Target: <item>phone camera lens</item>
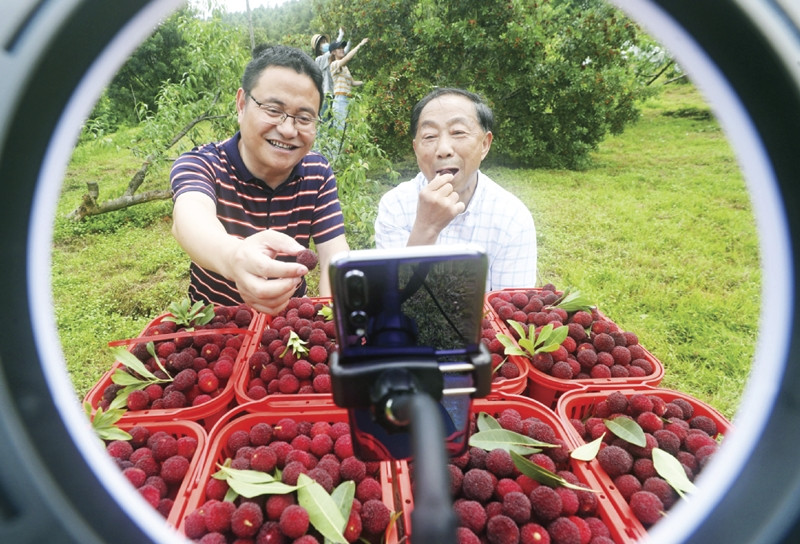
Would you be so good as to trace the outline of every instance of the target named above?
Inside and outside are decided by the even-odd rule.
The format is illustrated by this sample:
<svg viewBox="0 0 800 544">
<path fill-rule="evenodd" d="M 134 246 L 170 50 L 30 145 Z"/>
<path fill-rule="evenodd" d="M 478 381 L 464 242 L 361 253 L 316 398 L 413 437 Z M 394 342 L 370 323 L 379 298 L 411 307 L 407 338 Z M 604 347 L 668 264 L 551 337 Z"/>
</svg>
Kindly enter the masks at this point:
<svg viewBox="0 0 800 544">
<path fill-rule="evenodd" d="M 368 318 L 366 312 L 358 310 L 350 313 L 350 321 L 352 326 L 357 329 L 361 329 L 365 328 L 368 322 Z"/>
<path fill-rule="evenodd" d="M 351 270 L 346 273 L 344 278 L 347 300 L 349 307 L 355 309 L 365 308 L 367 302 L 367 297 L 366 278 L 362 270 Z"/>
</svg>

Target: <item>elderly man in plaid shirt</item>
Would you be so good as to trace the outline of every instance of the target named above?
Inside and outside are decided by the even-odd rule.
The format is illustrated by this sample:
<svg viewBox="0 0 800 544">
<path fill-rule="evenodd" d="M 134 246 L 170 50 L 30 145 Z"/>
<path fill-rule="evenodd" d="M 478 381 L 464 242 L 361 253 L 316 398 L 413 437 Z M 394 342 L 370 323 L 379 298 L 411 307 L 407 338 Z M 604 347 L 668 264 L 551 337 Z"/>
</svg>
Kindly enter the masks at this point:
<svg viewBox="0 0 800 544">
<path fill-rule="evenodd" d="M 414 179 L 399 184 L 381 197 L 375 225 L 376 246 L 380 248 L 402 247 L 409 245 L 472 243 L 483 246 L 490 258 L 486 290 L 536 286 L 537 246 L 535 226 L 530 211 L 517 197 L 501 187 L 480 171 L 480 164 L 487 155 L 492 143 L 493 113 L 483 99 L 474 93 L 454 88 L 437 88 L 417 103 L 412 111 L 410 132 L 420 172 Z"/>
</svg>

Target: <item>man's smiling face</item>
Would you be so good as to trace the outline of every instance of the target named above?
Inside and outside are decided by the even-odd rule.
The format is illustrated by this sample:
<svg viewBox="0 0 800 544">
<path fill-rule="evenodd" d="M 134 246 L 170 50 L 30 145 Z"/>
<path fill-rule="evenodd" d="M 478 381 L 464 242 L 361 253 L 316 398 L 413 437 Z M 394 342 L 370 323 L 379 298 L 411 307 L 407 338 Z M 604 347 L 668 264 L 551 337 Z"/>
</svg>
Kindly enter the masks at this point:
<svg viewBox="0 0 800 544">
<path fill-rule="evenodd" d="M 266 115 L 242 88 L 237 94 L 237 107 L 241 138 L 239 149 L 245 164 L 252 174 L 263 180 L 271 187 L 275 187 L 284 181 L 292 170 L 312 148 L 316 134 L 315 126 L 308 130 L 298 130 L 292 118 L 288 118 L 278 125 L 271 124 Z M 289 68 L 272 66 L 262 72 L 256 84 L 249 94 L 259 103 L 272 106 L 292 115 L 304 114 L 317 117 L 320 96 L 312 79 Z"/>
<path fill-rule="evenodd" d="M 492 138 L 491 132 L 484 132 L 478 120 L 475 104 L 467 98 L 456 94 L 445 94 L 430 101 L 421 111 L 413 144 L 419 168 L 429 181 L 442 174 L 450 174 L 454 176 L 452 183 L 454 190 L 461 192 L 473 181 L 482 161 L 490 149 Z"/>
</svg>

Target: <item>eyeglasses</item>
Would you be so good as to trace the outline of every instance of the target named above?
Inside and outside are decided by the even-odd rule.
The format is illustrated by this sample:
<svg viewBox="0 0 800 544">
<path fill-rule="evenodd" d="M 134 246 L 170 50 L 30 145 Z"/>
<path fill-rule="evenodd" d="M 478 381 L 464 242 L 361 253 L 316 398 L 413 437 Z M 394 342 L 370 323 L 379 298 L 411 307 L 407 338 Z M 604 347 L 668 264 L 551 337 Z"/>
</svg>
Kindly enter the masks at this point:
<svg viewBox="0 0 800 544">
<path fill-rule="evenodd" d="M 307 114 L 292 115 L 272 105 L 262 103 L 255 99 L 252 95 L 247 94 L 265 115 L 269 124 L 280 125 L 288 118 L 291 118 L 295 127 L 298 131 L 309 132 L 315 129 L 318 117 Z"/>
</svg>

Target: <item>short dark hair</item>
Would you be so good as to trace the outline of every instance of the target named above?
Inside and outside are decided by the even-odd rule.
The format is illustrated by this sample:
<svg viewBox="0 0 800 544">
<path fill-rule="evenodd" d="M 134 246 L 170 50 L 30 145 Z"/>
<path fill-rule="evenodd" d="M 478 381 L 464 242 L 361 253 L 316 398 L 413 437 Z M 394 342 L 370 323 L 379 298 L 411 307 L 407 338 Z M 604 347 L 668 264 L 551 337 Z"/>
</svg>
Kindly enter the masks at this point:
<svg viewBox="0 0 800 544">
<path fill-rule="evenodd" d="M 255 86 L 263 71 L 273 66 L 289 68 L 302 75 L 307 75 L 314 83 L 318 91 L 320 98 L 319 108 L 321 109 L 323 96 L 323 76 L 321 70 L 312 58 L 306 53 L 296 48 L 282 45 L 257 46 L 254 50 L 252 59 L 245 68 L 242 78 L 241 86 L 244 91 L 249 94 Z"/>
<path fill-rule="evenodd" d="M 482 128 L 486 133 L 492 130 L 494 122 L 494 116 L 492 110 L 483 98 L 477 94 L 463 89 L 450 87 L 437 87 L 420 100 L 412 109 L 410 123 L 410 133 L 412 138 L 416 136 L 419 119 L 422 111 L 427 104 L 434 99 L 446 95 L 456 95 L 465 97 L 474 103 L 476 110 L 476 116 Z"/>
</svg>

